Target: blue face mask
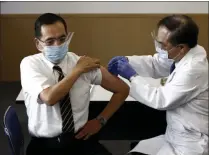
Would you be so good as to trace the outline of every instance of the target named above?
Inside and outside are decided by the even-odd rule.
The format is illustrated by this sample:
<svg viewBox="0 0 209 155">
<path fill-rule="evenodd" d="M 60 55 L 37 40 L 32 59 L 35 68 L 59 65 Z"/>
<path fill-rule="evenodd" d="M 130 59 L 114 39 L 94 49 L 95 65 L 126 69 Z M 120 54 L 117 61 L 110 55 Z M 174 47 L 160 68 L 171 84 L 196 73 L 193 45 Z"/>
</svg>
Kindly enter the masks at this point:
<svg viewBox="0 0 209 155">
<path fill-rule="evenodd" d="M 69 43 L 67 42 L 63 43 L 62 45 L 58 46 L 44 46 L 43 51 L 45 58 L 51 62 L 55 64 L 57 64 L 61 62 L 64 58 L 66 55 L 68 51 L 68 47 Z"/>
</svg>

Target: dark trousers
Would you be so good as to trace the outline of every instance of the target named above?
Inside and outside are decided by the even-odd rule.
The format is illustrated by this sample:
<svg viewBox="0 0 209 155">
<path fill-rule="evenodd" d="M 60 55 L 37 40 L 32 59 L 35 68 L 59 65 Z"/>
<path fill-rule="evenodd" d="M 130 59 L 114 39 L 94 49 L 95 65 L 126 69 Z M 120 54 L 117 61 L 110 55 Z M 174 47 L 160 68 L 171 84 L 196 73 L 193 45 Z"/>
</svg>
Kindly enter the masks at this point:
<svg viewBox="0 0 209 155">
<path fill-rule="evenodd" d="M 86 140 L 79 140 L 74 138 L 74 136 L 70 135 L 62 135 L 64 136 L 60 136 L 53 138 L 40 138 L 32 137 L 32 138 L 28 146 L 26 151 L 26 155 L 44 155 L 48 154 L 53 155 L 113 155 L 101 144 L 100 144 L 95 136 L 93 136 Z"/>
</svg>

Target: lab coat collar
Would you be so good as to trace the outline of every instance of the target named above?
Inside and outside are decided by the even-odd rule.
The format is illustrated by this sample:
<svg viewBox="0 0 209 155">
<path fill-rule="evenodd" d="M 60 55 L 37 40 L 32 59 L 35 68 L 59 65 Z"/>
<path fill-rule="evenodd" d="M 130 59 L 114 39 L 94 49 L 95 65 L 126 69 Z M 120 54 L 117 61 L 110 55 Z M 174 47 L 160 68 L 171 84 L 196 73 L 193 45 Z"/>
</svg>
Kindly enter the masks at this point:
<svg viewBox="0 0 209 155">
<path fill-rule="evenodd" d="M 175 67 L 177 68 L 183 64 L 185 63 L 183 62 L 185 62 L 189 59 L 195 54 L 199 47 L 199 45 L 194 46 L 196 47 L 190 49 L 188 53 L 179 61 L 175 63 Z"/>
</svg>

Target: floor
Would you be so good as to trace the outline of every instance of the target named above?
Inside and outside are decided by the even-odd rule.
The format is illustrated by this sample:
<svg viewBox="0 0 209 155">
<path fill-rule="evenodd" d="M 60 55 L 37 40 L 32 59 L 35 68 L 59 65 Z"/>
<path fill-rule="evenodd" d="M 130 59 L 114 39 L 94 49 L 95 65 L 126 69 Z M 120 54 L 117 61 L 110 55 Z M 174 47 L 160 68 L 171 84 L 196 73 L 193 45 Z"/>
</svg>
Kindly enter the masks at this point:
<svg viewBox="0 0 209 155">
<path fill-rule="evenodd" d="M 24 105 L 19 105 L 15 104 L 15 102 L 17 95 L 18 95 L 21 88 L 20 82 L 0 82 L 0 118 L 3 118 L 4 113 L 7 108 L 9 105 L 13 105 L 17 112 L 23 131 L 23 132 L 25 139 L 25 147 L 26 147 L 29 141 L 29 136 L 27 128 L 27 117 Z M 130 147 L 130 142 L 132 141 L 126 140 L 115 140 L 113 141 L 107 140 L 105 141 L 101 141 L 101 143 L 105 145 L 113 154 L 114 155 L 123 155 L 127 153 L 129 151 Z M 9 155 L 8 147 L 8 143 L 5 135 L 4 134 L 2 126 L 0 129 L 0 140 L 1 152 L 0 154 L 5 155 Z M 2 120 L 1 123 L 2 125 Z"/>
</svg>

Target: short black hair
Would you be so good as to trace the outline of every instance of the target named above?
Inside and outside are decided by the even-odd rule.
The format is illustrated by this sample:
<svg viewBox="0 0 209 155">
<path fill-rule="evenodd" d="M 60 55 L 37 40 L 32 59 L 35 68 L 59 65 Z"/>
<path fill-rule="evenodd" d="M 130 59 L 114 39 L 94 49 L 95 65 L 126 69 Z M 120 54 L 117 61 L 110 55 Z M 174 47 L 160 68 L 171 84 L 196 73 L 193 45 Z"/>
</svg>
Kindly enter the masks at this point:
<svg viewBox="0 0 209 155">
<path fill-rule="evenodd" d="M 183 15 L 171 15 L 165 17 L 159 21 L 157 26 L 159 30 L 159 27 L 164 26 L 170 31 L 171 31 L 171 35 L 168 40 L 172 45 L 185 44 L 190 48 L 192 48 L 196 46 L 198 41 L 198 37 L 199 29 L 197 25 L 189 16 Z"/>
<path fill-rule="evenodd" d="M 43 15 L 39 16 L 35 22 L 35 37 L 38 38 L 42 36 L 41 31 L 41 26 L 46 25 L 55 24 L 53 23 L 59 22 L 63 23 L 63 24 L 65 28 L 66 33 L 67 31 L 67 25 L 65 21 L 62 17 L 52 13 L 44 13 L 46 14 L 41 14 Z"/>
</svg>

